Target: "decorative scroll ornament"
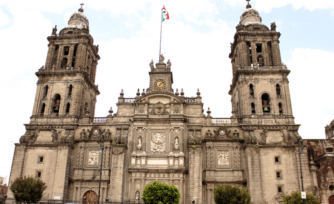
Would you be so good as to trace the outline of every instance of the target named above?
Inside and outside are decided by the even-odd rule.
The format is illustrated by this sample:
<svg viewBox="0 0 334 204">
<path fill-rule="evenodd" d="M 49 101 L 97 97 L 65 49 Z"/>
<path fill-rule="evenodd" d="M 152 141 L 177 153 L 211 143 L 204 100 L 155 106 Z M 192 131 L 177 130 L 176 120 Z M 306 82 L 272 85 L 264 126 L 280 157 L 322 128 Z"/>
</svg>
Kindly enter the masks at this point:
<svg viewBox="0 0 334 204">
<path fill-rule="evenodd" d="M 152 133 L 151 150 L 153 152 L 165 152 L 166 146 L 166 138 L 165 133 Z"/>
<path fill-rule="evenodd" d="M 227 166 L 229 165 L 229 159 L 228 152 L 226 151 L 219 151 L 218 154 L 218 165 L 222 165 Z"/>
<path fill-rule="evenodd" d="M 99 151 L 90 151 L 89 153 L 88 164 L 91 165 L 98 165 L 99 153 Z"/>
</svg>

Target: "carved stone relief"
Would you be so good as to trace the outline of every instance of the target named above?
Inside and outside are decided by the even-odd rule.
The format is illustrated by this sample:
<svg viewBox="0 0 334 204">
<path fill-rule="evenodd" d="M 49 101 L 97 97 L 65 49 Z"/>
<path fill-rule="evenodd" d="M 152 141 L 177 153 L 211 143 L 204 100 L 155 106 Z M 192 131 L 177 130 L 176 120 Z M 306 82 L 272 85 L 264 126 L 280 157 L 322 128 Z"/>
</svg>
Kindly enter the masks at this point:
<svg viewBox="0 0 334 204">
<path fill-rule="evenodd" d="M 165 133 L 152 133 L 151 147 L 151 151 L 154 152 L 165 152 L 166 148 L 166 138 Z"/>
<path fill-rule="evenodd" d="M 88 165 L 98 165 L 99 153 L 99 151 L 90 151 L 89 154 L 88 161 Z"/>
<path fill-rule="evenodd" d="M 222 165 L 227 166 L 229 165 L 229 159 L 228 152 L 226 151 L 219 151 L 218 154 L 218 165 Z"/>
</svg>

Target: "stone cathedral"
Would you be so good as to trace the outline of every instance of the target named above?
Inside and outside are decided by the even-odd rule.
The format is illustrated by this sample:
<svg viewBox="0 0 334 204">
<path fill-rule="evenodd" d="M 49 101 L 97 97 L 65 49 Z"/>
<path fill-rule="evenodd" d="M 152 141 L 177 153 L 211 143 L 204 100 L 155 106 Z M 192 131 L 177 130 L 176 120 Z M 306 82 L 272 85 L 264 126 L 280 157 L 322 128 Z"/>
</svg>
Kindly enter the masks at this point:
<svg viewBox="0 0 334 204">
<path fill-rule="evenodd" d="M 144 186 L 156 180 L 175 185 L 181 194 L 180 204 L 187 204 L 194 200 L 196 204 L 214 204 L 213 191 L 217 184 L 231 184 L 245 187 L 249 189 L 253 203 L 282 203 L 283 196 L 295 191 L 301 191 L 303 186 L 307 193 L 316 193 L 324 204 L 334 197 L 334 157 L 333 150 L 334 120 L 326 129 L 326 140 L 302 140 L 298 133 L 299 125 L 295 124 L 290 96 L 288 75 L 291 71 L 282 63 L 279 44 L 280 33 L 276 31 L 275 22 L 269 28 L 263 24 L 259 13 L 248 4 L 237 26 L 229 57 L 232 65 L 233 75 L 229 93 L 231 97 L 232 116 L 224 118 L 212 118 L 210 110 L 204 112 L 201 94 L 198 89 L 197 97 L 185 97 L 183 90 L 173 89 L 172 63 L 161 55 L 158 63 L 150 62 L 149 67 L 150 86 L 145 90 L 139 92 L 132 98 L 125 98 L 122 90 L 118 99 L 117 112 L 109 111 L 109 115 L 104 118 L 94 116 L 96 98 L 100 93 L 95 81 L 95 75 L 99 58 L 99 49 L 89 31 L 89 21 L 81 8 L 70 17 L 68 25 L 58 33 L 56 26 L 48 38 L 48 51 L 45 65 L 36 72 L 38 79 L 36 95 L 30 123 L 25 125 L 26 131 L 15 146 L 9 185 L 19 176 L 32 176 L 42 179 L 47 185 L 43 201 L 64 200 L 71 203 L 78 202 L 96 203 L 99 190 L 100 168 L 102 168 L 100 201 L 109 198 L 109 202 L 136 202 L 141 198 Z M 303 141 L 302 149 L 305 153 L 300 156 L 298 144 Z M 102 142 L 104 151 L 99 151 Z M 10 192 L 9 198 L 14 198 Z"/>
</svg>

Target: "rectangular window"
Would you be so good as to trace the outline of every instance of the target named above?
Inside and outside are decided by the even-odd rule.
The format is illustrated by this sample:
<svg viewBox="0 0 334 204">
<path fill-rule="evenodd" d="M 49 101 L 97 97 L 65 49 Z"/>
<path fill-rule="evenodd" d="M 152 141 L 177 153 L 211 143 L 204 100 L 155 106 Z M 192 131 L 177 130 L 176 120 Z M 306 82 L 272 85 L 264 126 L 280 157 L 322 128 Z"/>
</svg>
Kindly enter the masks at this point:
<svg viewBox="0 0 334 204">
<path fill-rule="evenodd" d="M 281 179 L 281 172 L 276 172 L 276 177 L 277 179 Z"/>
<path fill-rule="evenodd" d="M 275 163 L 280 163 L 280 161 L 279 157 L 275 157 Z"/>
<path fill-rule="evenodd" d="M 282 193 L 282 187 L 278 187 L 278 193 Z"/>
<path fill-rule="evenodd" d="M 256 44 L 256 49 L 257 53 L 261 53 L 262 51 L 262 44 Z"/>
<path fill-rule="evenodd" d="M 38 161 L 38 163 L 43 163 L 44 159 L 44 157 L 43 156 L 39 156 Z"/>
<path fill-rule="evenodd" d="M 37 175 L 36 176 L 37 178 L 41 178 L 41 172 L 39 171 L 37 171 Z"/>
</svg>

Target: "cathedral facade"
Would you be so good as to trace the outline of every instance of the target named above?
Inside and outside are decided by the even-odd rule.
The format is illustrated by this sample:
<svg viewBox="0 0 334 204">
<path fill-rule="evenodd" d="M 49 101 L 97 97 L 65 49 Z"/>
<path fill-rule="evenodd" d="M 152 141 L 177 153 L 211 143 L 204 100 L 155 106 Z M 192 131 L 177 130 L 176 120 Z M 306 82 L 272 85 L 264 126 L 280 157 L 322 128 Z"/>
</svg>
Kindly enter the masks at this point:
<svg viewBox="0 0 334 204">
<path fill-rule="evenodd" d="M 105 201 L 108 197 L 110 202 L 134 202 L 141 198 L 144 186 L 156 180 L 175 185 L 179 190 L 181 197 L 180 203 L 213 204 L 213 190 L 217 184 L 232 184 L 249 188 L 253 203 L 282 203 L 283 196 L 303 189 L 309 193 L 316 193 L 323 203 L 328 203 L 330 198 L 334 193 L 333 141 L 334 123 L 326 127 L 327 140 L 302 140 L 298 133 L 299 125 L 295 123 L 292 111 L 288 77 L 290 70 L 281 61 L 279 42 L 280 33 L 276 31 L 275 22 L 269 27 L 261 23 L 262 19 L 256 10 L 247 5 L 236 28 L 236 32 L 229 56 L 232 64 L 233 76 L 229 92 L 231 96 L 232 116 L 225 118 L 212 118 L 210 110 L 204 112 L 201 94 L 198 89 L 197 97 L 186 97 L 182 90 L 173 90 L 173 75 L 170 62 L 161 55 L 158 63 L 151 62 L 149 74 L 150 80 L 149 87 L 132 98 L 125 98 L 122 90 L 118 99 L 116 114 L 111 109 L 108 116 L 104 118 L 94 116 L 96 98 L 100 93 L 95 83 L 95 75 L 99 58 L 99 49 L 89 31 L 89 22 L 82 9 L 72 15 L 67 26 L 58 33 L 56 27 L 48 38 L 49 43 L 46 64 L 36 72 L 38 79 L 35 101 L 30 123 L 25 125 L 26 131 L 15 148 L 9 185 L 19 176 L 32 176 L 43 179 L 47 186 L 43 200 L 63 200 L 76 202 L 87 201 L 95 202 L 99 192 L 100 171 L 101 173 L 100 200 Z M 9 199 L 14 197 L 9 193 Z"/>
</svg>

